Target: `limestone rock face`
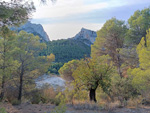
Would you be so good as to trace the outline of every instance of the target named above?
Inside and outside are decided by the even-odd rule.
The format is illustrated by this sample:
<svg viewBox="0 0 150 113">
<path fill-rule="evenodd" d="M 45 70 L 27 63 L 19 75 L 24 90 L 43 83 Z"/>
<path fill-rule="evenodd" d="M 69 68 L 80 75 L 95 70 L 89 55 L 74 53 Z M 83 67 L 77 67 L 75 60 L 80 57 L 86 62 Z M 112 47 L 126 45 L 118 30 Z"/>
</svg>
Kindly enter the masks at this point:
<svg viewBox="0 0 150 113">
<path fill-rule="evenodd" d="M 83 28 L 82 28 L 80 32 L 74 37 L 73 38 L 73 39 L 82 41 L 84 43 L 89 46 L 92 46 L 90 45 L 94 43 L 97 36 L 96 32 L 94 31 Z"/>
<path fill-rule="evenodd" d="M 50 87 L 52 86 L 54 89 L 61 88 L 61 90 L 64 90 L 65 88 L 65 82 L 67 82 L 63 79 L 59 77 L 55 76 L 47 75 L 45 74 L 41 76 L 36 79 L 35 78 L 36 88 L 41 88 L 45 85 L 46 85 Z"/>
<path fill-rule="evenodd" d="M 21 26 L 17 28 L 12 28 L 10 29 L 19 31 L 23 30 L 27 32 L 27 33 L 31 33 L 35 35 L 38 35 L 40 37 L 40 41 L 44 42 L 42 41 L 46 42 L 50 41 L 49 37 L 45 31 L 44 30 L 42 25 L 40 24 L 34 24 L 28 21 L 28 22 Z"/>
</svg>

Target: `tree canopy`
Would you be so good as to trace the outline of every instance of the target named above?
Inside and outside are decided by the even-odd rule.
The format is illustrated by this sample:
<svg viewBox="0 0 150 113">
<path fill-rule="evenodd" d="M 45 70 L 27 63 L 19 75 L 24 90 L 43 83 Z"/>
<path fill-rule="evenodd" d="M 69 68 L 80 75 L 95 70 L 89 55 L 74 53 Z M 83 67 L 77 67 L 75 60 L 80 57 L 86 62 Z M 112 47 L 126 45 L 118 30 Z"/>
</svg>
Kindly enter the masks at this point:
<svg viewBox="0 0 150 113">
<path fill-rule="evenodd" d="M 150 27 L 150 8 L 146 8 L 142 10 L 139 10 L 135 11 L 133 15 L 128 19 L 129 29 L 127 34 L 128 34 L 126 38 L 127 38 L 128 42 L 134 44 L 139 44 L 140 41 L 142 37 L 146 37 L 146 32 Z M 146 41 L 145 44 L 146 46 Z"/>
<path fill-rule="evenodd" d="M 124 21 L 117 20 L 116 18 L 113 18 L 107 21 L 106 22 L 102 28 L 97 32 L 98 36 L 95 41 L 94 45 L 92 45 L 91 51 L 91 55 L 92 57 L 97 56 L 106 55 L 108 54 L 111 58 L 113 62 L 114 62 L 118 69 L 118 73 L 119 73 L 121 77 L 122 75 L 122 73 L 120 68 L 122 63 L 122 60 L 120 56 L 120 52 L 119 54 L 121 48 L 123 47 L 124 39 L 127 29 L 125 23 L 124 25 Z"/>
<path fill-rule="evenodd" d="M 136 48 L 139 58 L 139 67 L 133 69 L 129 69 L 128 71 L 129 75 L 133 78 L 132 83 L 135 88 L 140 91 L 140 92 L 144 97 L 145 95 L 147 100 L 148 98 L 147 99 L 147 94 L 148 94 L 150 90 L 150 86 L 149 82 L 150 78 L 150 57 L 149 59 L 150 53 L 150 29 L 147 33 L 146 37 L 145 37 L 147 41 L 147 47 L 145 47 L 145 43 L 144 36 L 141 40 L 137 47 L 137 50 Z"/>
<path fill-rule="evenodd" d="M 0 26 L 9 25 L 9 26 L 12 25 L 18 25 L 28 20 L 31 14 L 35 9 L 35 8 L 32 1 L 31 3 L 29 2 L 22 3 L 21 1 L 17 1 L 17 2 L 14 0 L 10 1 L 12 2 L 4 2 L 6 1 L 0 2 Z"/>
</svg>

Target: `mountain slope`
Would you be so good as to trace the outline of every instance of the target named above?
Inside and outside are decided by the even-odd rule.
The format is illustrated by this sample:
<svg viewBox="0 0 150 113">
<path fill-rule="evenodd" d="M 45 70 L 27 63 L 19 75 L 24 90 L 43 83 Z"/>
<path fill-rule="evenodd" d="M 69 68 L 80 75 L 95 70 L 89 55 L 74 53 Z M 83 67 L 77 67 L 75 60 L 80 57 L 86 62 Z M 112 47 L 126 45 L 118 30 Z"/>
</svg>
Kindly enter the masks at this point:
<svg viewBox="0 0 150 113">
<path fill-rule="evenodd" d="M 64 63 L 74 59 L 80 59 L 85 57 L 86 56 L 90 57 L 88 56 L 90 56 L 91 48 L 87 45 L 77 40 L 69 39 L 63 39 L 61 40 L 51 41 L 47 43 L 47 49 L 46 49 L 40 54 L 43 55 L 48 55 L 52 53 L 55 55 L 55 62 L 60 62 Z"/>
<path fill-rule="evenodd" d="M 20 31 L 23 30 L 29 33 L 33 33 L 31 34 L 38 35 L 40 38 L 41 42 L 46 42 L 50 41 L 49 38 L 49 37 L 45 31 L 44 30 L 42 25 L 40 24 L 34 24 L 28 21 L 27 23 L 17 28 L 12 27 L 11 29 L 16 31 Z"/>
</svg>

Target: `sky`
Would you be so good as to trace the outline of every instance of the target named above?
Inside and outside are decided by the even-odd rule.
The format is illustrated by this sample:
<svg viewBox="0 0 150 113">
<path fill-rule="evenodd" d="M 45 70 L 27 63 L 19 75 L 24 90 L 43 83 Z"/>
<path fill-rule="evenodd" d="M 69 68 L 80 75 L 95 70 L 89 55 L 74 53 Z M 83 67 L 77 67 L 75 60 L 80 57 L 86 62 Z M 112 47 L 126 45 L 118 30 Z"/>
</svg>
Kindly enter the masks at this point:
<svg viewBox="0 0 150 113">
<path fill-rule="evenodd" d="M 116 17 L 117 19 L 126 21 L 131 17 L 129 16 L 133 15 L 136 10 L 142 10 L 142 9 L 150 7 L 150 0 L 58 0 L 54 3 L 53 3 L 49 0 L 48 1 L 45 5 L 40 4 L 39 0 L 33 0 L 35 4 L 36 8 L 36 12 L 33 13 L 31 22 L 33 23 L 40 24 L 44 27 L 44 29 L 47 33 L 50 39 L 50 40 L 65 39 L 73 37 L 82 29 L 80 28 L 84 28 L 96 31 L 100 29 L 106 21 L 112 18 L 112 17 Z"/>
</svg>

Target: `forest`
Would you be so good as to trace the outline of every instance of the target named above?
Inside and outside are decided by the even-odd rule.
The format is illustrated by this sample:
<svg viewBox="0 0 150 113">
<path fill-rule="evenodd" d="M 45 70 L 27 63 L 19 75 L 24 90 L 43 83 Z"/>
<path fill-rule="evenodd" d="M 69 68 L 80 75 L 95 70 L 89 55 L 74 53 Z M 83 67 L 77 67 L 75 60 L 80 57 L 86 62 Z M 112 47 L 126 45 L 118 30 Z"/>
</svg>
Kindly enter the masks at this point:
<svg viewBox="0 0 150 113">
<path fill-rule="evenodd" d="M 150 106 L 150 39 L 150 8 L 143 8 L 143 10 L 137 10 L 126 22 L 113 17 L 105 22 L 101 29 L 97 30 L 97 38 L 91 48 L 82 44 L 81 42 L 73 40 L 66 40 L 52 41 L 45 43 L 41 43 L 39 37 L 24 31 L 17 32 L 9 30 L 10 26 L 18 26 L 27 21 L 32 13 L 35 9 L 32 3 L 29 3 L 23 6 L 19 1 L 16 5 L 13 1 L 9 4 L 6 2 L 0 2 L 0 20 L 0 99 L 1 103 L 10 103 L 13 105 L 18 105 L 27 102 L 34 104 L 52 104 L 57 106 L 51 111 L 54 113 L 65 113 L 68 105 L 72 105 L 75 109 L 102 110 L 102 109 L 109 110 L 115 107 L 121 108 L 126 107 L 134 107 L 138 108 L 142 106 Z M 60 74 L 54 76 L 59 76 L 66 80 L 66 85 L 65 90 L 59 89 L 54 89 L 51 87 L 43 86 L 40 90 L 36 87 L 34 79 L 46 73 L 48 74 L 53 73 Z M 7 113 L 6 109 L 0 107 L 0 112 Z M 65 56 L 69 54 L 69 58 Z"/>
<path fill-rule="evenodd" d="M 91 48 L 82 42 L 78 40 L 70 39 L 60 39 L 62 40 L 58 40 L 50 41 L 46 43 L 47 47 L 48 48 L 46 48 L 42 51 L 41 51 L 40 55 L 42 56 L 46 56 L 52 54 L 56 55 L 55 56 L 55 61 L 53 62 L 52 63 L 48 70 L 49 73 L 59 74 L 58 71 L 63 65 L 65 63 L 74 59 L 81 59 L 85 57 L 85 56 L 90 57 L 91 49 Z"/>
</svg>

